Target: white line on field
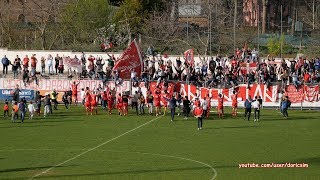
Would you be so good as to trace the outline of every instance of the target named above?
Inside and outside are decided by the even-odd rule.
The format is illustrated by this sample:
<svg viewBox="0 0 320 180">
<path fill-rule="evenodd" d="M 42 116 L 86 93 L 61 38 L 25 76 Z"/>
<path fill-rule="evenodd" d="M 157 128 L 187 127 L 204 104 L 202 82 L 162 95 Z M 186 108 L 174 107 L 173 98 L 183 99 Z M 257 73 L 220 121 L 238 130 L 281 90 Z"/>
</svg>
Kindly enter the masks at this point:
<svg viewBox="0 0 320 180">
<path fill-rule="evenodd" d="M 49 168 L 44 171 L 41 172 L 35 175 L 30 178 L 31 179 L 35 178 L 47 173 L 53 169 L 60 166 L 77 158 L 81 156 L 98 148 L 115 140 L 123 136 L 140 128 L 158 119 L 163 116 L 159 116 L 147 122 L 124 133 L 111 139 L 104 142 L 98 145 L 83 152 L 75 156 L 60 163 Z"/>
<path fill-rule="evenodd" d="M 120 151 L 104 150 L 100 150 L 103 151 L 119 153 L 130 153 L 146 155 L 159 156 L 169 158 L 179 159 L 181 160 L 188 161 L 200 164 L 208 167 L 212 170 L 214 175 L 212 176 L 211 180 L 214 180 L 215 179 L 217 175 L 217 171 L 210 165 L 203 162 L 187 158 L 177 156 L 161 154 L 156 153 L 140 152 L 133 151 L 129 152 L 124 151 Z"/>
<path fill-rule="evenodd" d="M 153 153 L 144 152 L 128 151 L 123 151 L 105 150 L 99 150 L 102 151 L 118 153 L 129 153 L 138 154 L 155 156 L 159 156 L 169 158 L 178 159 L 186 161 L 188 161 L 200 164 L 210 168 L 212 170 L 213 174 L 211 180 L 214 180 L 217 176 L 217 171 L 210 165 L 200 161 L 188 158 L 181 157 L 177 156 L 163 154 Z M 55 151 L 58 149 L 7 149 L 9 150 L 2 149 L 0 152 L 6 152 L 23 151 Z M 87 150 L 89 149 L 63 149 L 65 150 L 80 151 Z"/>
</svg>

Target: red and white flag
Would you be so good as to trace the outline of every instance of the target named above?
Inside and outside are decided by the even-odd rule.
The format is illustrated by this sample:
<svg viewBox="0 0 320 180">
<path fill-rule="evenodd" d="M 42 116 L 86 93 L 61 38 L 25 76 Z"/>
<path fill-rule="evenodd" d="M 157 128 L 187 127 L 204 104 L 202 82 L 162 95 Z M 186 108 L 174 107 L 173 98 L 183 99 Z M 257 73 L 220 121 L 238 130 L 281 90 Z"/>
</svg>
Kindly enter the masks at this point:
<svg viewBox="0 0 320 180">
<path fill-rule="evenodd" d="M 313 102 L 318 101 L 319 91 L 319 86 L 317 85 L 315 86 L 304 86 L 304 91 L 305 95 L 304 97 L 304 101 L 311 102 Z"/>
<path fill-rule="evenodd" d="M 191 65 L 195 64 L 194 63 L 194 50 L 192 49 L 188 49 L 188 50 L 184 52 L 184 57 L 187 63 Z"/>
<path fill-rule="evenodd" d="M 133 40 L 129 46 L 122 54 L 117 60 L 115 65 L 113 68 L 113 70 L 115 70 L 119 72 L 119 77 L 123 79 L 130 79 L 132 69 L 133 70 L 137 73 L 138 78 L 143 70 L 143 68 L 144 64 L 142 58 L 141 52 L 136 40 Z"/>
</svg>

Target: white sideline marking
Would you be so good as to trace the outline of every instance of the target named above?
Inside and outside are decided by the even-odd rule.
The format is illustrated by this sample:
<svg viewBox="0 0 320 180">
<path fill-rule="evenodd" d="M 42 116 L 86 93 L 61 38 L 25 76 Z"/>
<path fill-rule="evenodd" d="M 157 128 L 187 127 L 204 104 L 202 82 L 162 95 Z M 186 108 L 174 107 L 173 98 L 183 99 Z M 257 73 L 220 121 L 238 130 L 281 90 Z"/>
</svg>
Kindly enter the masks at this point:
<svg viewBox="0 0 320 180">
<path fill-rule="evenodd" d="M 155 153 L 139 152 L 134 152 L 136 151 L 130 152 L 120 151 L 104 150 L 100 150 L 103 151 L 119 153 L 128 153 L 141 154 L 145 155 L 160 156 L 168 158 L 180 159 L 181 160 L 193 162 L 209 167 L 213 172 L 214 174 L 212 178 L 210 179 L 213 180 L 217 177 L 217 171 L 210 165 L 203 162 L 187 158 L 177 156 L 161 154 Z"/>
<path fill-rule="evenodd" d="M 117 139 L 123 136 L 140 128 L 164 116 L 159 116 L 145 123 L 122 134 L 113 138 L 98 145 L 83 152 L 73 157 L 62 162 L 47 169 L 46 170 L 39 173 L 35 175 L 30 178 L 31 179 L 35 178 L 47 173 L 53 169 L 62 165 L 79 157 L 100 147 Z"/>
</svg>

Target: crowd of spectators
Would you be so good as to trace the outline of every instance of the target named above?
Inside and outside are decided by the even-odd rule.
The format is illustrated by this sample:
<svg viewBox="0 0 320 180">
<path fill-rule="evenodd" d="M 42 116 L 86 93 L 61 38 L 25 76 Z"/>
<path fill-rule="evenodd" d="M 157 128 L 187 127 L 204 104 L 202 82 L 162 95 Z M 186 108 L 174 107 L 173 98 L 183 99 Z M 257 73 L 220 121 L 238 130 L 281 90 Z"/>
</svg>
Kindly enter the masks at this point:
<svg viewBox="0 0 320 180">
<path fill-rule="evenodd" d="M 236 49 L 234 55 L 229 56 L 199 57 L 199 61 L 194 62 L 186 62 L 183 56 L 176 58 L 167 57 L 165 58 L 154 53 L 153 49 L 149 47 L 144 57 L 144 68 L 139 78 L 136 72 L 131 71 L 131 79 L 135 86 L 140 80 L 147 84 L 151 81 L 167 81 L 176 80 L 188 83 L 193 84 L 199 87 L 234 87 L 240 84 L 247 84 L 249 89 L 250 84 L 256 83 L 263 84 L 270 86 L 275 83 L 280 84 L 283 89 L 287 84 L 292 83 L 298 88 L 302 84 L 311 84 L 320 82 L 320 58 L 311 58 L 299 57 L 295 59 L 285 60 L 277 60 L 269 56 L 264 59 L 259 57 L 259 52 L 255 49 L 244 48 L 240 49 Z M 8 74 L 8 66 L 12 67 L 13 78 L 17 78 L 21 77 L 26 84 L 33 80 L 37 83 L 39 76 L 45 78 L 50 75 L 58 75 L 70 78 L 76 77 L 81 78 L 99 79 L 104 82 L 111 81 L 118 83 L 122 81 L 119 77 L 119 72 L 113 68 L 117 60 L 114 55 L 108 55 L 109 58 L 96 57 L 82 53 L 80 59 L 76 56 L 71 59 L 80 63 L 81 67 L 76 70 L 71 67 L 67 67 L 67 74 L 65 71 L 64 61 L 66 57 L 62 57 L 57 54 L 54 58 L 50 53 L 47 57 L 40 57 L 41 70 L 36 68 L 38 61 L 34 53 L 29 59 L 28 54 L 22 59 L 17 55 L 14 60 L 9 60 L 5 55 L 2 59 L 3 71 L 4 75 Z"/>
</svg>

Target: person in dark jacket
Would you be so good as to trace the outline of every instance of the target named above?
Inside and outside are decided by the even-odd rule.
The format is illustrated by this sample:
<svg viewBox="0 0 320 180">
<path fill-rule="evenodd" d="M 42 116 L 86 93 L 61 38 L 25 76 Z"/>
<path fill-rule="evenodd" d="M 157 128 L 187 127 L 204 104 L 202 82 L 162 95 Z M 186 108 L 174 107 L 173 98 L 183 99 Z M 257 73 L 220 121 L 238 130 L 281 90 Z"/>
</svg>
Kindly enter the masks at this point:
<svg viewBox="0 0 320 180">
<path fill-rule="evenodd" d="M 51 113 L 51 108 L 52 110 L 51 105 L 51 99 L 49 94 L 46 94 L 46 95 L 44 99 L 44 106 L 45 104 L 44 111 L 44 117 L 48 116 L 47 115 L 47 114 Z"/>
<path fill-rule="evenodd" d="M 67 111 L 69 108 L 69 96 L 67 92 L 68 91 L 65 91 L 62 97 L 62 100 L 66 108 Z"/>
<path fill-rule="evenodd" d="M 189 117 L 189 114 L 191 110 L 190 106 L 191 104 L 190 99 L 189 101 L 187 96 L 185 96 L 185 98 L 183 100 L 183 112 L 185 117 L 183 118 L 186 119 Z"/>
<path fill-rule="evenodd" d="M 251 111 L 251 106 L 252 100 L 250 95 L 247 100 L 246 98 L 246 100 L 244 104 L 245 109 L 244 120 L 247 118 L 248 121 L 250 121 Z"/>
<path fill-rule="evenodd" d="M 17 84 L 15 89 L 13 91 L 13 102 L 18 102 L 20 100 L 19 95 L 19 94 L 21 91 L 18 84 Z"/>
<path fill-rule="evenodd" d="M 169 106 L 171 113 L 171 121 L 173 122 L 174 121 L 175 109 L 177 105 L 177 101 L 175 97 L 176 96 L 172 96 L 170 99 L 166 99 L 168 102 L 169 100 Z"/>
<path fill-rule="evenodd" d="M 18 105 L 18 113 L 21 120 L 21 123 L 24 123 L 25 114 L 26 110 L 26 105 L 24 101 L 22 99 Z"/>
<path fill-rule="evenodd" d="M 284 96 L 286 97 L 283 97 L 282 102 L 281 100 L 280 108 L 284 118 L 287 118 L 288 116 L 288 111 L 287 111 L 291 104 L 291 103 L 288 98 L 288 96 Z"/>
<path fill-rule="evenodd" d="M 2 57 L 3 70 L 3 74 L 7 74 L 8 72 L 8 67 L 10 64 L 10 62 L 6 55 L 4 55 L 3 59 Z"/>
<path fill-rule="evenodd" d="M 40 93 L 40 91 L 36 91 L 35 99 L 36 105 L 36 112 L 38 115 L 39 116 L 40 116 L 42 99 L 43 98 L 46 96 L 42 96 Z"/>
</svg>

